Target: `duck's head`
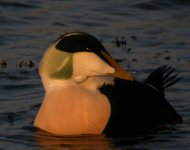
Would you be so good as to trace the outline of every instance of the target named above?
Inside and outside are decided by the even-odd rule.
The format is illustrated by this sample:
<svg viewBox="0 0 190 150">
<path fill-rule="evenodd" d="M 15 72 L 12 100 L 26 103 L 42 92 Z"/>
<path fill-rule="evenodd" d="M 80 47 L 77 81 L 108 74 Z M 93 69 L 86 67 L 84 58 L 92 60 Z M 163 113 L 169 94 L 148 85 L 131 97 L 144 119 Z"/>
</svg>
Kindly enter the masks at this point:
<svg viewBox="0 0 190 150">
<path fill-rule="evenodd" d="M 122 68 L 120 66 L 108 53 L 100 42 L 94 37 L 88 34 L 79 32 L 74 32 L 72 33 L 68 33 L 63 35 L 59 37 L 53 45 L 47 50 L 42 59 L 40 65 L 39 71 L 45 88 L 48 83 L 46 82 L 53 79 L 58 81 L 63 80 L 72 80 L 77 83 L 81 83 L 85 81 L 90 77 L 103 76 L 112 76 L 123 79 L 129 80 L 133 80 L 133 76 Z"/>
</svg>

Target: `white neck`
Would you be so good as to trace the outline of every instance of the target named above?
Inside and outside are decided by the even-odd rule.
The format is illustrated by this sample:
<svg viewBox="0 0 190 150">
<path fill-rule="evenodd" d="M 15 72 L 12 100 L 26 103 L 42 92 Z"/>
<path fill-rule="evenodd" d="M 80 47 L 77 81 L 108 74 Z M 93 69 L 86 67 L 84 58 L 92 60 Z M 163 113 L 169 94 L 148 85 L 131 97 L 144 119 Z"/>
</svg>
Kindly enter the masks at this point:
<svg viewBox="0 0 190 150">
<path fill-rule="evenodd" d="M 98 77 L 88 77 L 88 79 L 84 82 L 79 83 L 79 85 L 89 90 L 92 90 L 97 91 L 99 87 L 103 86 L 101 85 L 106 85 L 110 84 L 112 85 L 114 84 L 113 79 L 115 78 L 111 77 L 105 76 L 102 76 Z"/>
<path fill-rule="evenodd" d="M 65 86 L 72 85 L 74 86 L 76 84 L 83 87 L 84 88 L 88 90 L 97 91 L 99 87 L 101 87 L 103 85 L 114 85 L 114 78 L 110 76 L 95 76 L 89 77 L 83 82 L 76 83 L 76 82 L 71 79 L 73 78 L 65 80 L 56 79 L 52 79 L 46 76 L 42 75 L 41 74 L 42 80 L 42 82 L 46 91 L 48 89 L 50 88 L 63 86 L 63 87 Z"/>
</svg>

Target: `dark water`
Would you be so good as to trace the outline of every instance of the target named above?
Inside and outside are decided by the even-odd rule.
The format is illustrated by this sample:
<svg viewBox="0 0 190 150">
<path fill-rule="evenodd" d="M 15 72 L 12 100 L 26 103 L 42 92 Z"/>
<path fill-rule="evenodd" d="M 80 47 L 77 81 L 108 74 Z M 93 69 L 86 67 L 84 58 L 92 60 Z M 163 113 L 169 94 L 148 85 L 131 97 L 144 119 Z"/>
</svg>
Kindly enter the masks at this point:
<svg viewBox="0 0 190 150">
<path fill-rule="evenodd" d="M 189 149 L 190 145 L 190 85 L 190 5 L 190 1 L 186 0 L 118 0 L 109 0 L 105 1 L 95 0 L 89 1 L 85 0 L 81 1 L 71 0 L 56 0 L 52 1 L 48 0 L 43 0 L 39 1 L 35 0 L 0 0 L 0 60 L 1 64 L 0 73 L 0 150 L 43 149 L 43 150 L 52 149 L 56 150 L 75 149 L 102 149 L 106 150 L 117 149 L 173 149 Z M 184 119 L 184 124 L 173 125 L 167 130 L 162 131 L 158 133 L 146 135 L 134 138 L 108 138 L 104 136 L 80 137 L 56 137 L 42 132 L 38 132 L 32 127 L 32 122 L 43 98 L 44 93 L 37 70 L 40 59 L 45 49 L 52 44 L 55 39 L 62 34 L 71 31 L 82 31 L 90 33 L 100 39 L 109 52 L 117 59 L 122 60 L 121 64 L 127 69 L 131 71 L 139 80 L 143 80 L 152 70 L 161 65 L 168 64 L 174 66 L 179 74 L 185 78 L 167 90 L 166 95 L 169 101 Z M 125 39 L 128 45 L 122 45 L 118 48 L 113 42 L 117 36 L 118 40 Z M 33 67 L 28 66 L 30 60 L 35 63 Z M 3 60 L 8 64 L 3 66 Z"/>
</svg>

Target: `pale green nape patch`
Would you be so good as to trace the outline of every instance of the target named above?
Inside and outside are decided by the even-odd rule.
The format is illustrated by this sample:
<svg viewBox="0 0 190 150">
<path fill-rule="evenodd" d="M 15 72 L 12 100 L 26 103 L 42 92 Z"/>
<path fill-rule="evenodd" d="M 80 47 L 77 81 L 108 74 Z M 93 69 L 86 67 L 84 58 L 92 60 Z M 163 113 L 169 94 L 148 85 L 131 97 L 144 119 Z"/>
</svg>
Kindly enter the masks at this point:
<svg viewBox="0 0 190 150">
<path fill-rule="evenodd" d="M 71 78 L 73 70 L 72 67 L 72 56 L 71 58 L 72 55 L 69 56 L 69 58 L 67 54 L 66 58 L 67 57 L 65 60 L 67 61 L 65 62 L 66 61 L 62 62 L 65 64 L 63 66 L 61 63 L 61 65 L 56 71 L 51 74 L 50 75 L 51 78 L 62 79 L 66 79 Z"/>
<path fill-rule="evenodd" d="M 54 45 L 48 49 L 44 55 L 40 63 L 40 67 L 39 68 L 40 74 L 44 74 L 51 78 L 56 79 L 67 79 L 71 78 L 73 71 L 72 63 L 73 61 L 73 57 L 71 53 L 64 52 L 59 50 L 55 49 Z"/>
</svg>

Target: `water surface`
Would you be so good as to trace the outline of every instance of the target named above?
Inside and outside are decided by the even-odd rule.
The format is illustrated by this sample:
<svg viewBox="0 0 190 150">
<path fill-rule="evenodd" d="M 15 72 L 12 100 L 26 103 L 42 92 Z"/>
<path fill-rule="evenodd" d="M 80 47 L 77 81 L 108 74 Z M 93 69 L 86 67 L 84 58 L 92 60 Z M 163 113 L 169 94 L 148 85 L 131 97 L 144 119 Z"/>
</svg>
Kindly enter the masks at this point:
<svg viewBox="0 0 190 150">
<path fill-rule="evenodd" d="M 161 1 L 153 0 L 111 0 L 103 1 L 95 0 L 89 1 L 85 0 L 81 1 L 71 0 L 38 1 L 20 0 L 16 1 L 10 0 L 0 0 L 0 63 L 4 59 L 7 63 L 6 67 L 1 66 L 0 71 L 0 149 L 4 150 L 17 149 L 28 149 L 26 150 L 47 149 L 122 149 L 188 149 L 190 146 L 190 95 L 189 91 L 190 75 L 190 3 L 188 0 L 159 0 Z M 100 40 L 106 48 L 116 59 L 121 60 L 121 65 L 132 72 L 138 80 L 144 80 L 148 74 L 157 67 L 161 65 L 168 64 L 176 68 L 177 72 L 184 77 L 181 81 L 167 90 L 166 95 L 169 101 L 183 118 L 184 124 L 172 125 L 166 130 L 153 134 L 145 135 L 134 138 L 109 138 L 105 136 L 77 137 L 57 137 L 42 132 L 36 131 L 33 127 L 32 123 L 38 110 L 39 106 L 43 99 L 44 91 L 37 71 L 39 62 L 43 53 L 55 40 L 59 36 L 65 32 L 81 31 L 89 33 L 95 36 Z M 113 42 L 117 36 L 118 40 L 125 39 L 128 45 L 117 47 Z M 29 61 L 34 62 L 34 67 L 29 67 Z"/>
</svg>

